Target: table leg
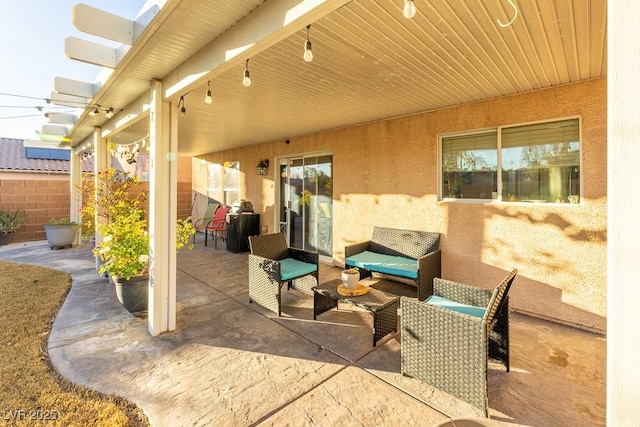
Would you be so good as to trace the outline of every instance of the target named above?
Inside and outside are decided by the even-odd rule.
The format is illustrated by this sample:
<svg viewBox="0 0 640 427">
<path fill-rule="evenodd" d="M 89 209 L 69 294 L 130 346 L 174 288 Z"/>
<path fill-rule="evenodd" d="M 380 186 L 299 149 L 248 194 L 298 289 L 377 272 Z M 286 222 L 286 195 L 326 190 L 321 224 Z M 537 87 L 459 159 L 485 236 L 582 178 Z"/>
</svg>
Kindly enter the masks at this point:
<svg viewBox="0 0 640 427">
<path fill-rule="evenodd" d="M 397 330 L 397 318 L 398 302 L 396 299 L 393 303 L 381 310 L 373 313 L 374 318 L 373 345 L 375 347 L 378 340 L 379 340 L 391 332 Z"/>
<path fill-rule="evenodd" d="M 314 319 L 315 321 L 317 316 L 338 306 L 338 301 L 330 297 L 325 296 L 319 293 L 314 291 Z"/>
</svg>

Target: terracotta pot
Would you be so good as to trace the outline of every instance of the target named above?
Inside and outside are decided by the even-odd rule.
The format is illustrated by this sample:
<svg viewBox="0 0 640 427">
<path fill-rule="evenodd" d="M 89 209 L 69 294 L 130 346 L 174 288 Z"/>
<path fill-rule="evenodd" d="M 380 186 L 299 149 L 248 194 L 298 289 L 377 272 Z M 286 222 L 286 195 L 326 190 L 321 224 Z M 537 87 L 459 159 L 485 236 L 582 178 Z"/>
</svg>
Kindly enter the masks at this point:
<svg viewBox="0 0 640 427">
<path fill-rule="evenodd" d="M 148 310 L 148 274 L 141 275 L 133 276 L 128 280 L 115 276 L 111 276 L 111 280 L 113 281 L 118 299 L 129 312 L 132 314 Z"/>
</svg>

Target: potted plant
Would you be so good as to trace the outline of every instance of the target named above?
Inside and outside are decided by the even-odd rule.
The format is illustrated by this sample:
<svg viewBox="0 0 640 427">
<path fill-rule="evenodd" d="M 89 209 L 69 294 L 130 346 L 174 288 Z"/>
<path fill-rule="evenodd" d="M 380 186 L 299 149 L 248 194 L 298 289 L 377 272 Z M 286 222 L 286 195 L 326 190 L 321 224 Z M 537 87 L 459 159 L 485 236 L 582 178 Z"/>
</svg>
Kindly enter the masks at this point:
<svg viewBox="0 0 640 427">
<path fill-rule="evenodd" d="M 343 270 L 341 275 L 341 279 L 345 288 L 349 290 L 353 290 L 357 288 L 360 278 L 359 270 L 356 266 L 348 269 Z"/>
<path fill-rule="evenodd" d="M 85 173 L 79 190 L 82 196 L 82 206 L 80 210 L 83 240 L 90 238 L 95 233 L 96 223 L 109 223 L 120 215 L 127 215 L 131 209 L 137 209 L 146 201 L 147 191 L 140 188 L 140 183 L 137 177 L 126 172 L 110 168 L 94 173 Z"/>
<path fill-rule="evenodd" d="M 72 246 L 75 240 L 77 232 L 78 224 L 72 221 L 68 218 L 53 218 L 48 221 L 48 224 L 44 226 L 47 239 L 51 249 L 60 249 Z"/>
<path fill-rule="evenodd" d="M 13 232 L 17 231 L 25 222 L 25 216 L 23 211 L 17 210 L 13 212 L 1 210 L 0 213 L 0 245 L 6 245 L 12 241 Z"/>
<path fill-rule="evenodd" d="M 99 269 L 100 274 L 107 273 L 114 284 L 118 299 L 129 312 L 134 313 L 146 310 L 148 298 L 148 277 L 150 245 L 148 232 L 146 228 L 147 224 L 141 209 L 135 208 L 124 214 L 118 215 L 109 222 L 98 224 L 98 230 L 104 237 L 94 250 L 94 254 L 103 261 Z M 189 218 L 177 221 L 177 228 L 176 251 L 188 245 L 190 250 L 194 246 L 189 241 L 195 230 Z"/>
</svg>

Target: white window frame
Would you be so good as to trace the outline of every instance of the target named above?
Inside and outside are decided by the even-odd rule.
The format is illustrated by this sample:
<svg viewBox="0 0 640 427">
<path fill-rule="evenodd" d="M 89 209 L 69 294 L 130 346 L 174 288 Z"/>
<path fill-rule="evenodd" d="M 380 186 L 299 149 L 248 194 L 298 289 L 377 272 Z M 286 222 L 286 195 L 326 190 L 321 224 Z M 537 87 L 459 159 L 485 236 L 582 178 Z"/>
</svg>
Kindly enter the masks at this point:
<svg viewBox="0 0 640 427">
<path fill-rule="evenodd" d="M 502 198 L 503 188 L 502 169 L 502 130 L 516 127 L 539 124 L 549 124 L 562 121 L 578 119 L 580 146 L 579 165 L 580 173 L 579 200 L 578 205 L 581 205 L 583 200 L 584 172 L 583 164 L 584 150 L 583 132 L 582 116 L 576 115 L 557 118 L 512 124 L 502 126 L 483 128 L 465 131 L 446 133 L 438 135 L 437 159 L 437 171 L 438 175 L 437 190 L 438 201 L 452 203 L 480 203 L 485 204 L 506 203 Z M 457 198 L 446 197 L 443 193 L 443 185 L 444 185 L 442 164 L 443 158 L 443 139 L 453 137 L 467 136 L 486 133 L 495 131 L 497 135 L 496 147 L 497 153 L 497 199 L 491 199 Z M 574 206 L 576 204 L 549 202 L 547 204 Z M 530 203 L 524 202 L 510 202 L 509 200 L 508 204 L 523 204 L 530 205 Z"/>
</svg>

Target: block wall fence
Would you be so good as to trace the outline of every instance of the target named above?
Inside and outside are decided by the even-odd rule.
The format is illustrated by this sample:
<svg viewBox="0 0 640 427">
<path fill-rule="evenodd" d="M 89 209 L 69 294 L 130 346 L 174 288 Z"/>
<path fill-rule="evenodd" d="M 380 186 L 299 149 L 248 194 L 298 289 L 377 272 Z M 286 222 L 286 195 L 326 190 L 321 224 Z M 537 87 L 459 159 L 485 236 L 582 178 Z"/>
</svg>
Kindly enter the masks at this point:
<svg viewBox="0 0 640 427">
<path fill-rule="evenodd" d="M 21 242 L 46 240 L 44 227 L 51 218 L 70 217 L 70 184 L 68 175 L 57 176 L 47 175 L 40 178 L 20 179 L 15 177 L 15 172 L 10 178 L 3 178 L 0 174 L 0 210 L 6 210 L 10 211 L 21 210 L 25 212 L 25 223 L 13 236 L 12 242 Z M 191 182 L 179 182 L 177 188 L 178 218 L 185 218 L 191 215 L 192 193 Z M 144 188 L 148 189 L 148 183 L 143 183 Z"/>
</svg>

